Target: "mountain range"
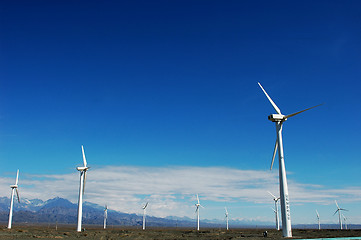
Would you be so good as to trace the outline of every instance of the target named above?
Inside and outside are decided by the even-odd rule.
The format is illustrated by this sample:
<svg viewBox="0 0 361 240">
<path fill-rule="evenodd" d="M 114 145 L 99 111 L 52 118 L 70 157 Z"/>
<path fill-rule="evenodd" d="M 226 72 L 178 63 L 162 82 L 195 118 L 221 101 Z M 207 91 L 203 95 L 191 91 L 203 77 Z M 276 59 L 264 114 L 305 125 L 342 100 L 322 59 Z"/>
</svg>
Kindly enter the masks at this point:
<svg viewBox="0 0 361 240">
<path fill-rule="evenodd" d="M 13 223 L 52 223 L 75 224 L 77 221 L 77 205 L 64 198 L 57 197 L 46 201 L 38 199 L 24 199 L 19 203 L 14 204 Z M 143 216 L 118 212 L 113 210 L 108 210 L 107 225 L 128 226 L 141 226 Z M 195 225 L 195 220 L 185 217 L 181 218 L 177 217 L 158 218 L 158 217 L 147 216 L 147 226 L 168 227 L 190 227 Z M 104 208 L 102 206 L 88 202 L 84 202 L 83 207 L 83 224 L 89 224 L 102 225 L 103 223 Z M 0 197 L 0 222 L 6 222 L 8 219 L 8 212 L 10 199 L 6 197 Z M 218 227 L 220 223 L 216 221 L 209 220 L 207 221 L 203 221 L 203 226 L 214 227 Z"/>
<path fill-rule="evenodd" d="M 57 197 L 46 201 L 39 199 L 24 199 L 19 203 L 14 204 L 13 224 L 19 223 L 64 224 L 76 224 L 77 220 L 77 205 L 64 198 Z M 171 216 L 164 218 L 155 217 L 151 216 L 147 216 L 147 226 L 154 227 L 195 227 L 196 223 L 195 220 L 187 217 L 181 217 Z M 108 215 L 107 222 L 108 226 L 141 226 L 143 216 L 140 215 L 124 213 L 108 209 Z M 103 225 L 104 207 L 90 202 L 84 202 L 83 207 L 83 224 L 99 225 Z M 247 228 L 262 227 L 273 228 L 274 223 L 269 222 L 238 220 L 230 220 L 230 226 L 240 228 Z M 0 222 L 8 222 L 9 207 L 10 199 L 6 197 L 0 197 Z M 215 227 L 217 228 L 225 226 L 225 221 L 217 219 L 209 220 L 203 219 L 201 223 L 202 227 Z M 316 224 L 305 224 L 292 226 L 298 228 L 317 228 Z M 323 224 L 323 228 L 339 228 L 338 224 Z M 360 228 L 360 225 L 350 225 L 350 228 Z"/>
</svg>

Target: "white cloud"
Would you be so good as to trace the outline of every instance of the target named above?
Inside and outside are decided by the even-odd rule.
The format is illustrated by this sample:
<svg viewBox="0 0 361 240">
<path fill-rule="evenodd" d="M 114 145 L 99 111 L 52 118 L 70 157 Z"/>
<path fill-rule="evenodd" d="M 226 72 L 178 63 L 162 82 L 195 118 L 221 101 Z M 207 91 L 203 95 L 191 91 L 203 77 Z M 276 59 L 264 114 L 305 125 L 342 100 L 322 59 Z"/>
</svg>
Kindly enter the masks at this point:
<svg viewBox="0 0 361 240">
<path fill-rule="evenodd" d="M 278 172 L 233 169 L 220 167 L 140 167 L 118 166 L 108 166 L 99 168 L 93 168 L 89 170 L 86 185 L 84 200 L 102 205 L 106 204 L 112 209 L 129 213 L 142 213 L 142 204 L 149 200 L 148 214 L 155 216 L 163 217 L 171 215 L 194 217 L 195 194 L 199 194 L 202 202 L 206 202 L 211 209 L 226 202 L 233 203 L 245 203 L 272 206 L 272 202 L 267 192 L 268 190 L 276 194 L 278 193 Z M 77 203 L 79 180 L 79 175 L 75 170 L 73 174 L 33 175 L 22 174 L 19 181 L 21 198 L 39 198 L 45 200 L 57 196 L 69 199 L 73 202 Z M 361 188 L 353 187 L 345 189 L 331 190 L 319 185 L 310 185 L 289 181 L 290 197 L 293 205 L 308 203 L 327 204 L 342 196 L 349 202 L 359 201 L 361 197 Z M 11 193 L 8 185 L 13 183 L 14 179 L 10 178 L 0 178 L 0 191 L 5 197 Z"/>
</svg>

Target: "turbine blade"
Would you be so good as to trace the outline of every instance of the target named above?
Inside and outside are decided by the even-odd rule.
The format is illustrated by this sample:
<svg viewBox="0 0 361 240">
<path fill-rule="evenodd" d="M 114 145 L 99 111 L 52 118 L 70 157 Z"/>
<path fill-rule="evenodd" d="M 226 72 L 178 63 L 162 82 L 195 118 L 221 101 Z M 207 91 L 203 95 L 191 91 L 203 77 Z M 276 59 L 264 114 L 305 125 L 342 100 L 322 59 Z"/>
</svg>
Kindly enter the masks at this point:
<svg viewBox="0 0 361 240">
<path fill-rule="evenodd" d="M 87 163 L 84 151 L 83 145 L 81 146 L 82 150 L 82 152 L 84 167 L 88 166 L 87 165 Z"/>
<path fill-rule="evenodd" d="M 281 111 L 280 110 L 270 97 L 259 82 L 258 83 L 258 84 L 261 88 L 264 93 L 272 105 L 275 110 L 278 114 L 281 114 Z"/>
<path fill-rule="evenodd" d="M 19 193 L 17 188 L 16 187 L 16 192 L 18 200 L 19 204 L 20 202 Z"/>
<path fill-rule="evenodd" d="M 204 208 L 206 208 L 201 205 L 199 205 L 200 207 Z"/>
<path fill-rule="evenodd" d="M 317 210 L 316 211 L 317 216 L 319 219 L 319 214 Z"/>
<path fill-rule="evenodd" d="M 348 211 L 349 211 L 349 210 L 341 208 L 338 210 Z"/>
<path fill-rule="evenodd" d="M 278 148 L 278 140 L 276 140 L 274 149 L 273 154 L 272 160 L 270 168 L 271 171 L 274 163 L 275 158 Z"/>
<path fill-rule="evenodd" d="M 276 199 L 278 198 L 269 191 L 266 191 L 275 199 Z"/>
<path fill-rule="evenodd" d="M 339 209 L 339 207 L 336 200 L 335 199 L 335 203 L 338 209 Z"/>
<path fill-rule="evenodd" d="M 301 113 L 309 110 L 322 105 L 324 104 L 320 104 L 315 106 L 314 106 L 298 112 L 291 114 L 285 116 L 285 118 L 289 118 Z"/>
<path fill-rule="evenodd" d="M 19 168 L 17 171 L 16 181 L 15 185 L 18 185 L 19 172 Z"/>
<path fill-rule="evenodd" d="M 338 208 L 333 215 L 334 216 L 339 210 Z"/>
<path fill-rule="evenodd" d="M 226 206 L 225 209 L 226 213 L 228 216 L 228 212 Z"/>
<path fill-rule="evenodd" d="M 86 175 L 87 171 L 84 171 L 84 175 L 83 188 L 83 195 L 85 191 Z"/>
<path fill-rule="evenodd" d="M 272 208 L 271 209 L 276 213 L 276 210 Z"/>
<path fill-rule="evenodd" d="M 144 209 L 147 208 L 148 204 L 148 201 L 144 207 Z"/>
<path fill-rule="evenodd" d="M 198 204 L 200 203 L 199 199 L 198 194 L 196 195 Z"/>
</svg>

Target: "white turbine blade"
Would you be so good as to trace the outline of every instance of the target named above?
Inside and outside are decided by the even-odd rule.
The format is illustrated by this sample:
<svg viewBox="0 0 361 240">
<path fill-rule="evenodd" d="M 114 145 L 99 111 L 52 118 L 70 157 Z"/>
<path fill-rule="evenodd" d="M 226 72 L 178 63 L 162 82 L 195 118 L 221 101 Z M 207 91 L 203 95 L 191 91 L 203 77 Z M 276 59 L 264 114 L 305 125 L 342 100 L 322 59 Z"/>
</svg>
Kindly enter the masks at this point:
<svg viewBox="0 0 361 240">
<path fill-rule="evenodd" d="M 269 191 L 266 191 L 275 199 L 276 199 L 278 198 Z"/>
<path fill-rule="evenodd" d="M 261 88 L 264 93 L 272 105 L 275 110 L 278 114 L 282 114 L 280 110 L 270 97 L 259 82 L 258 83 L 258 84 Z"/>
<path fill-rule="evenodd" d="M 274 149 L 273 154 L 272 160 L 270 168 L 271 171 L 274 163 L 274 162 L 278 147 L 278 140 L 276 140 Z"/>
<path fill-rule="evenodd" d="M 204 208 L 206 208 L 201 205 L 199 205 L 200 207 Z"/>
<path fill-rule="evenodd" d="M 16 192 L 18 200 L 19 204 L 20 203 L 19 192 L 18 194 L 18 189 L 16 187 Z"/>
<path fill-rule="evenodd" d="M 87 163 L 84 151 L 83 145 L 81 146 L 82 150 L 83 159 L 84 167 L 88 166 L 87 165 Z"/>
<path fill-rule="evenodd" d="M 83 195 L 85 191 L 86 175 L 87 171 L 84 171 L 84 175 L 83 188 Z"/>
<path fill-rule="evenodd" d="M 349 211 L 349 210 L 341 208 L 339 210 L 345 211 Z"/>
<path fill-rule="evenodd" d="M 335 199 L 335 203 L 337 207 L 337 209 L 340 209 L 338 205 L 336 200 Z"/>
<path fill-rule="evenodd" d="M 291 114 L 285 116 L 285 118 L 289 118 L 301 113 L 309 110 L 322 105 L 324 104 L 320 104 L 315 106 L 314 106 L 298 112 Z"/>
<path fill-rule="evenodd" d="M 317 216 L 319 219 L 319 214 L 317 210 L 316 211 Z"/>
<path fill-rule="evenodd" d="M 19 168 L 17 171 L 17 173 L 15 185 L 18 185 L 19 172 Z"/>
<path fill-rule="evenodd" d="M 226 215 L 228 215 L 228 212 L 226 207 L 225 206 Z"/>
<path fill-rule="evenodd" d="M 198 204 L 200 203 L 199 199 L 198 194 L 196 195 Z"/>
<path fill-rule="evenodd" d="M 148 205 L 148 201 L 144 206 L 143 209 L 146 209 Z"/>
</svg>

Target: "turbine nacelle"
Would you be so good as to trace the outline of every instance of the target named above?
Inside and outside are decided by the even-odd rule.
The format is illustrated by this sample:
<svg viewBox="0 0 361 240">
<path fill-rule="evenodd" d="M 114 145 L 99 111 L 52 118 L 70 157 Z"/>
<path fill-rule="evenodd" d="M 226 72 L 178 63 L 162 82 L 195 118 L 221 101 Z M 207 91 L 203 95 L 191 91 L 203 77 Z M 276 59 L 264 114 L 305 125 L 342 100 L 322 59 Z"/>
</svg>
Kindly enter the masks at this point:
<svg viewBox="0 0 361 240">
<path fill-rule="evenodd" d="M 273 122 L 279 122 L 283 121 L 282 122 L 287 120 L 286 116 L 281 114 L 272 114 L 268 116 L 268 119 Z"/>
<path fill-rule="evenodd" d="M 77 167 L 76 169 L 79 171 L 86 171 L 90 168 L 88 167 Z"/>
<path fill-rule="evenodd" d="M 18 185 L 10 185 L 10 188 L 18 188 Z"/>
</svg>

